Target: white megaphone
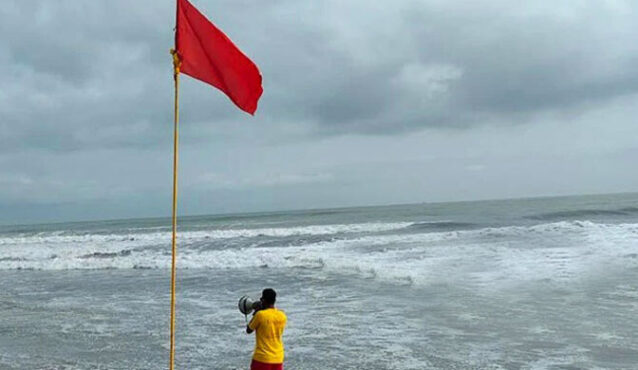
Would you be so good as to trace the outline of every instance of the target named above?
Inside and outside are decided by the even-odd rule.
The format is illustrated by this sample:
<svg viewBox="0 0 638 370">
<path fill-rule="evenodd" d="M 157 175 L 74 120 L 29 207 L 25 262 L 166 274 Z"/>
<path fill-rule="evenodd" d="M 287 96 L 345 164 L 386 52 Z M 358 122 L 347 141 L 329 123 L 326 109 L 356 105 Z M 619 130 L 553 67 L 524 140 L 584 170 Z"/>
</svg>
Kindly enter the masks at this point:
<svg viewBox="0 0 638 370">
<path fill-rule="evenodd" d="M 262 306 L 260 301 L 254 302 L 247 296 L 243 296 L 239 299 L 238 306 L 239 310 L 242 314 L 247 315 L 251 313 L 254 309 L 256 311 L 261 309 L 263 307 Z"/>
</svg>

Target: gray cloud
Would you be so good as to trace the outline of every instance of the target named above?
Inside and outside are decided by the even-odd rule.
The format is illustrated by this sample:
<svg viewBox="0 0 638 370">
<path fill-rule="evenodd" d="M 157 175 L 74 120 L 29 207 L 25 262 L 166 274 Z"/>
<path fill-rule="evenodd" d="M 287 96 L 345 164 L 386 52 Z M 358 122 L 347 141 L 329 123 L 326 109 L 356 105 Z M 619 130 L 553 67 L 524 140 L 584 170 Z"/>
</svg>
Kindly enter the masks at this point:
<svg viewBox="0 0 638 370">
<path fill-rule="evenodd" d="M 266 91 L 256 121 L 293 122 L 313 125 L 314 132 L 324 135 L 358 132 L 387 133 L 437 126 L 467 126 L 481 124 L 484 116 L 519 118 L 546 110 L 564 110 L 636 92 L 638 88 L 638 48 L 631 46 L 638 35 L 635 25 L 636 6 L 628 2 L 555 5 L 551 2 L 513 6 L 505 2 L 448 3 L 435 1 L 370 2 L 360 3 L 279 1 L 260 4 L 226 1 L 214 5 L 201 1 L 195 3 L 234 38 L 261 66 Z M 13 2 L 0 11 L 4 50 L 1 60 L 10 69 L 2 108 L 4 125 L 12 126 L 12 138 L 2 135 L 3 150 L 14 148 L 17 136 L 22 144 L 61 150 L 87 147 L 153 145 L 158 141 L 153 131 L 164 126 L 171 116 L 171 90 L 169 48 L 172 42 L 173 3 L 118 2 Z M 184 121 L 246 120 L 219 94 L 198 86 L 196 95 L 183 90 L 190 108 L 184 111 Z M 74 134 L 61 135 L 61 124 Z M 126 134 L 132 126 L 134 138 Z"/>
<path fill-rule="evenodd" d="M 264 77 L 264 94 L 255 118 L 238 111 L 224 95 L 184 75 L 181 88 L 183 162 L 186 191 L 216 200 L 213 205 L 232 210 L 232 200 L 244 199 L 237 209 L 268 208 L 300 205 L 333 204 L 376 202 L 419 200 L 417 188 L 379 175 L 372 168 L 411 180 L 419 170 L 439 175 L 440 185 L 425 182 L 426 174 L 414 181 L 444 198 L 456 198 L 447 188 L 465 178 L 484 185 L 468 197 L 498 196 L 494 180 L 509 173 L 504 163 L 515 157 L 529 166 L 527 170 L 551 177 L 538 162 L 527 160 L 537 151 L 577 166 L 578 159 L 565 153 L 589 153 L 590 146 L 610 168 L 607 186 L 583 170 L 572 175 L 589 181 L 580 188 L 557 187 L 541 175 L 540 185 L 521 188 L 519 195 L 590 190 L 610 191 L 631 189 L 634 178 L 623 174 L 637 150 L 625 137 L 635 137 L 633 120 L 638 91 L 638 26 L 638 6 L 633 2 L 536 1 L 518 5 L 503 1 L 446 2 L 442 1 L 246 1 L 192 1 L 258 64 Z M 150 214 L 165 208 L 152 205 L 170 191 L 164 183 L 170 168 L 173 90 L 169 49 L 173 44 L 174 2 L 66 1 L 9 1 L 0 8 L 0 62 L 4 66 L 0 86 L 0 204 L 14 210 L 19 203 L 37 215 L 37 204 L 76 204 L 62 207 L 69 214 L 82 214 L 90 203 L 114 212 L 132 199 L 145 204 Z M 346 185 L 371 183 L 366 192 L 356 192 Z M 516 140 L 528 130 L 536 135 L 522 142 Z M 584 126 L 597 131 L 597 135 L 581 135 Z M 484 146 L 479 141 L 489 141 L 500 150 Z M 439 164 L 448 160 L 456 171 Z M 597 122 L 611 127 L 606 133 Z M 411 196 L 387 195 L 397 191 Z"/>
</svg>

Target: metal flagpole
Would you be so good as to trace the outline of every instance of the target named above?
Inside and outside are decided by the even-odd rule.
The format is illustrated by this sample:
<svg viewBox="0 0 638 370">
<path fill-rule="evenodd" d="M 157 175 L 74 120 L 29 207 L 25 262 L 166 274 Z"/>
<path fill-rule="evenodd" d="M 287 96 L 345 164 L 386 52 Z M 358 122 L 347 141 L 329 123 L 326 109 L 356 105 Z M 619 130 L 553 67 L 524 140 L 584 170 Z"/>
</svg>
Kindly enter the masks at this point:
<svg viewBox="0 0 638 370">
<path fill-rule="evenodd" d="M 172 256 L 171 279 L 171 298 L 170 321 L 170 349 L 169 370 L 174 370 L 175 339 L 175 289 L 176 267 L 176 254 L 177 250 L 176 245 L 177 217 L 176 211 L 177 207 L 178 155 L 178 133 L 179 111 L 179 103 L 178 99 L 179 85 L 180 61 L 176 50 L 171 49 L 171 53 L 173 57 L 175 97 L 174 98 L 174 142 L 173 165 L 173 182 L 172 205 Z"/>
</svg>

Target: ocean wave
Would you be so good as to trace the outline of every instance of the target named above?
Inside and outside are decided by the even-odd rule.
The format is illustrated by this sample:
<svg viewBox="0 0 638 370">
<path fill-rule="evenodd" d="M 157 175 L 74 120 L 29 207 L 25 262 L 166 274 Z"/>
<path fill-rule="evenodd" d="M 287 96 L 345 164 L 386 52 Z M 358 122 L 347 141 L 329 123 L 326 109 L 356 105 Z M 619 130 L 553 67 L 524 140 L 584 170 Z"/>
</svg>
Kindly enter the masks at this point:
<svg viewBox="0 0 638 370">
<path fill-rule="evenodd" d="M 347 233 L 370 233 L 388 231 L 404 228 L 413 224 L 409 222 L 400 222 L 396 223 L 372 223 L 350 224 L 317 225 L 290 227 L 243 229 L 218 229 L 178 232 L 179 241 L 188 242 L 200 240 L 210 240 L 259 237 L 282 237 L 306 235 L 325 235 Z M 0 237 L 0 248 L 7 245 L 72 245 L 105 244 L 124 242 L 131 242 L 130 244 L 139 246 L 159 244 L 163 244 L 170 240 L 170 231 L 140 233 L 136 232 L 105 234 L 88 233 L 84 234 L 75 234 L 62 231 L 14 235 Z"/>
<path fill-rule="evenodd" d="M 638 207 L 623 207 L 616 209 L 585 209 L 553 212 L 543 213 L 527 216 L 524 218 L 535 220 L 547 221 L 565 219 L 584 219 L 592 217 L 618 216 L 629 216 L 638 215 Z"/>
<path fill-rule="evenodd" d="M 471 223 L 462 222 L 446 221 L 434 221 L 430 222 L 416 222 L 412 224 L 408 227 L 409 229 L 422 230 L 434 230 L 438 231 L 447 230 L 457 230 L 473 228 L 477 227 L 478 225 Z"/>
<path fill-rule="evenodd" d="M 181 248 L 178 257 L 178 267 L 188 269 L 207 269 L 284 268 L 314 269 L 321 273 L 351 274 L 365 278 L 379 279 L 399 284 L 417 285 L 461 282 L 485 287 L 510 282 L 531 280 L 561 282 L 582 278 L 593 271 L 620 271 L 627 266 L 638 267 L 638 224 L 602 224 L 589 221 L 564 221 L 530 226 L 513 226 L 452 231 L 366 235 L 354 234 L 349 238 L 316 242 L 286 247 L 267 246 L 231 248 L 216 250 L 209 249 Z M 171 263 L 170 248 L 130 249 L 117 242 L 85 247 L 59 246 L 55 248 L 29 247 L 3 248 L 3 257 L 0 261 L 0 269 L 70 270 L 75 269 L 169 269 Z"/>
</svg>

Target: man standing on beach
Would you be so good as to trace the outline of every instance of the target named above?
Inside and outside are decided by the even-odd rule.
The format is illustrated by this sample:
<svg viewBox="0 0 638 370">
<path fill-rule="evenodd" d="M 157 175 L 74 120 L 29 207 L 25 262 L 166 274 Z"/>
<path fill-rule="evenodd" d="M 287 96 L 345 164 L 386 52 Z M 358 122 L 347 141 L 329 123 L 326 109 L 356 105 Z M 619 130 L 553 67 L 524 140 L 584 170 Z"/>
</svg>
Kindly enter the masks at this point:
<svg viewBox="0 0 638 370">
<path fill-rule="evenodd" d="M 276 292 L 272 289 L 268 288 L 263 290 L 262 295 L 260 299 L 262 308 L 254 313 L 253 318 L 247 326 L 246 331 L 249 334 L 256 330 L 256 344 L 251 366 L 251 370 L 283 370 L 284 350 L 282 338 L 283 333 L 287 320 L 285 313 L 275 308 Z"/>
</svg>

